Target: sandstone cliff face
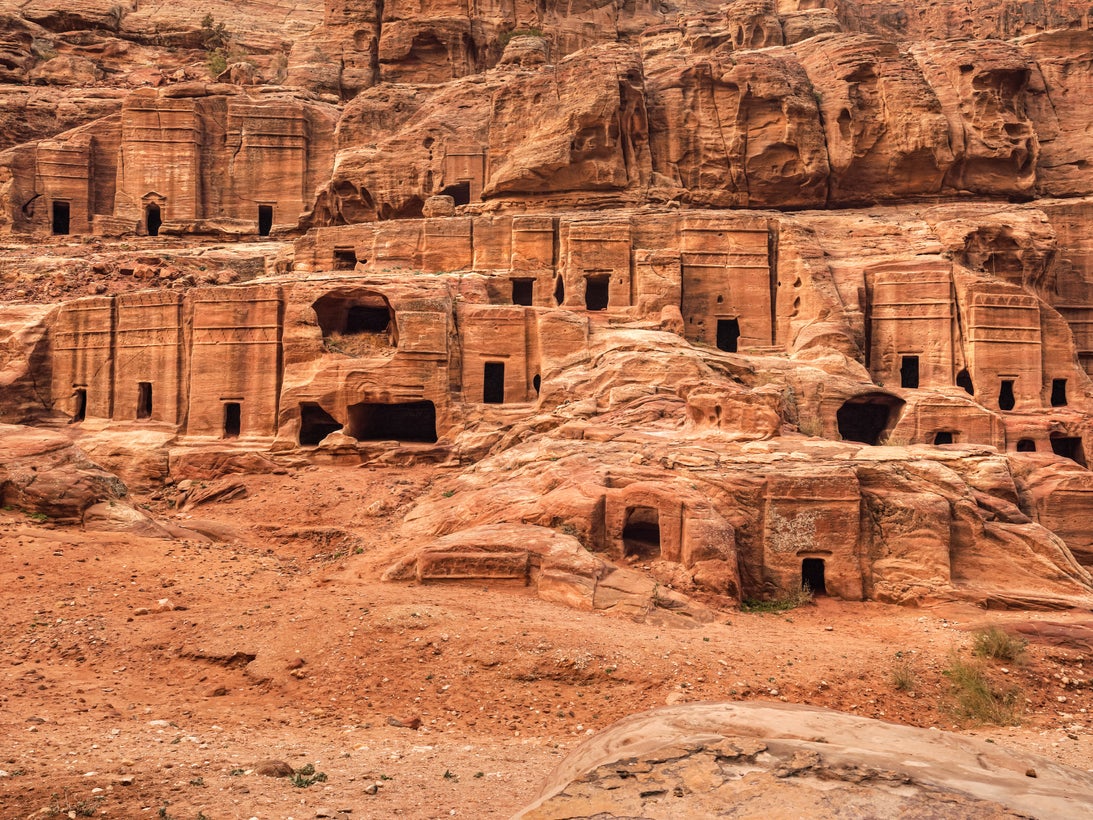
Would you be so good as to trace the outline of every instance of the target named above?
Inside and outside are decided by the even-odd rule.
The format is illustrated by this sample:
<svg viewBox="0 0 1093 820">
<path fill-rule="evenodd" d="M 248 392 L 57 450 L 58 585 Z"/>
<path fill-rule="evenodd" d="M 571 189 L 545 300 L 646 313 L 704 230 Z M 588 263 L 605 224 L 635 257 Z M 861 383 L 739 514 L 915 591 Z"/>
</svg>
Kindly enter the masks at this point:
<svg viewBox="0 0 1093 820">
<path fill-rule="evenodd" d="M 781 597 L 804 584 L 837 597 L 913 604 L 957 597 L 987 606 L 1066 606 L 1089 601 L 1092 546 L 1083 526 L 1093 500 L 1088 462 L 1093 392 L 1093 260 L 1087 19 L 1068 3 L 897 9 L 886 3 L 698 2 L 439 3 L 343 0 L 297 9 L 271 2 L 252 25 L 242 7 L 212 6 L 213 20 L 164 5 L 66 8 L 36 0 L 14 16 L 0 47 L 4 79 L 49 91 L 43 101 L 100 99 L 95 118 L 32 115 L 0 160 L 0 227 L 15 243 L 50 236 L 43 251 L 0 260 L 1 292 L 29 302 L 35 294 L 84 295 L 51 309 L 0 308 L 4 420 L 59 424 L 136 487 L 261 455 L 336 464 L 441 463 L 460 468 L 413 508 L 399 536 L 411 548 L 388 569 L 390 580 L 498 579 L 533 585 L 545 599 L 641 617 L 662 608 L 694 618 L 747 597 Z M 110 236 L 137 243 L 133 258 L 112 250 Z M 225 251 L 212 241 L 254 239 Z M 110 273 L 141 282 L 118 288 Z"/>
</svg>

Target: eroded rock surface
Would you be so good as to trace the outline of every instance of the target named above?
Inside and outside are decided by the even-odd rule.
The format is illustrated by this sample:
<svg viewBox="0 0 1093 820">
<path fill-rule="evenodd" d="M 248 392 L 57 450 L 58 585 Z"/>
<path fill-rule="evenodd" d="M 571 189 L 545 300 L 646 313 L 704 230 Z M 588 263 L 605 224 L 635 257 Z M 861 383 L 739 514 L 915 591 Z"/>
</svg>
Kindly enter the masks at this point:
<svg viewBox="0 0 1093 820">
<path fill-rule="evenodd" d="M 524 820 L 574 818 L 801 816 L 883 815 L 893 817 L 984 818 L 1011 817 L 1081 817 L 1093 810 L 1093 783 L 1090 773 L 972 739 L 934 730 L 910 728 L 814 707 L 761 703 L 705 703 L 659 709 L 627 718 L 580 745 L 548 778 L 538 800 L 515 816 Z"/>
</svg>

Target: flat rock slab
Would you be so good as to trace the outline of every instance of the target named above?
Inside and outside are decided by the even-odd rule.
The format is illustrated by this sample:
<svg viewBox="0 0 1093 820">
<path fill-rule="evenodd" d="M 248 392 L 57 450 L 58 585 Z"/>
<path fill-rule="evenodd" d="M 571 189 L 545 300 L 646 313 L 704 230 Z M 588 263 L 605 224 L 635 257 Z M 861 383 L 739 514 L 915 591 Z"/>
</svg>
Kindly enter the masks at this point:
<svg viewBox="0 0 1093 820">
<path fill-rule="evenodd" d="M 623 720 L 577 747 L 547 780 L 537 800 L 516 816 L 522 820 L 561 818 L 798 817 L 897 817 L 968 818 L 1027 817 L 1077 818 L 1093 816 L 1093 775 L 1037 756 L 1011 752 L 996 745 L 935 730 L 918 729 L 809 706 L 755 703 L 701 703 L 655 709 Z"/>
</svg>

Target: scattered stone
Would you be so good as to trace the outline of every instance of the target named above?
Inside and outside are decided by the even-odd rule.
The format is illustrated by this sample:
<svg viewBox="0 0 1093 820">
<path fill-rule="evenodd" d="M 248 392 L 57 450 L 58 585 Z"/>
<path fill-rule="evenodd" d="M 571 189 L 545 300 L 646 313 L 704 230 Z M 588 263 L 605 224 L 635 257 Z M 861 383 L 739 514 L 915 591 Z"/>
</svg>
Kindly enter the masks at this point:
<svg viewBox="0 0 1093 820">
<path fill-rule="evenodd" d="M 253 769 L 255 774 L 274 778 L 291 777 L 296 771 L 287 763 L 280 760 L 267 760 L 255 764 Z"/>
</svg>

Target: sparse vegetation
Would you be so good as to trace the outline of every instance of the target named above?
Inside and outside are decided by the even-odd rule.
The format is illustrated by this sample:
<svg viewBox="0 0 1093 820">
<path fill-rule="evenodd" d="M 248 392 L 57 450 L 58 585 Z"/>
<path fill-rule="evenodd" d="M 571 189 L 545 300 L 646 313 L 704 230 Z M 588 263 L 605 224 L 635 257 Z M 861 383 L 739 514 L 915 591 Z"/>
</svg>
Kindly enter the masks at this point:
<svg viewBox="0 0 1093 820">
<path fill-rule="evenodd" d="M 811 589 L 806 583 L 798 590 L 791 591 L 787 596 L 778 599 L 768 600 L 745 599 L 741 604 L 741 611 L 752 613 L 772 613 L 788 611 L 812 603 L 814 595 Z"/>
<path fill-rule="evenodd" d="M 917 674 L 908 659 L 898 658 L 892 669 L 891 676 L 891 681 L 893 686 L 897 691 L 908 693 L 915 691 L 917 687 Z"/>
<path fill-rule="evenodd" d="M 502 33 L 498 39 L 502 47 L 507 46 L 510 41 L 515 37 L 526 36 L 543 37 L 543 30 L 536 28 L 519 28 L 508 32 Z"/>
<path fill-rule="evenodd" d="M 1000 627 L 993 626 L 988 628 L 977 630 L 974 635 L 973 651 L 976 656 L 996 660 L 1017 663 L 1023 660 L 1027 646 L 1027 641 L 1023 638 L 1009 634 Z"/>
<path fill-rule="evenodd" d="M 317 772 L 313 764 L 309 763 L 294 772 L 289 781 L 297 788 L 307 788 L 316 783 L 327 782 L 327 775 L 323 772 Z"/>
<path fill-rule="evenodd" d="M 978 723 L 989 723 L 999 725 L 1016 725 L 1019 721 L 1019 689 L 1015 686 L 1002 687 L 993 682 L 981 664 L 954 657 L 948 668 L 943 673 L 950 683 L 951 710 L 958 717 Z"/>
</svg>

